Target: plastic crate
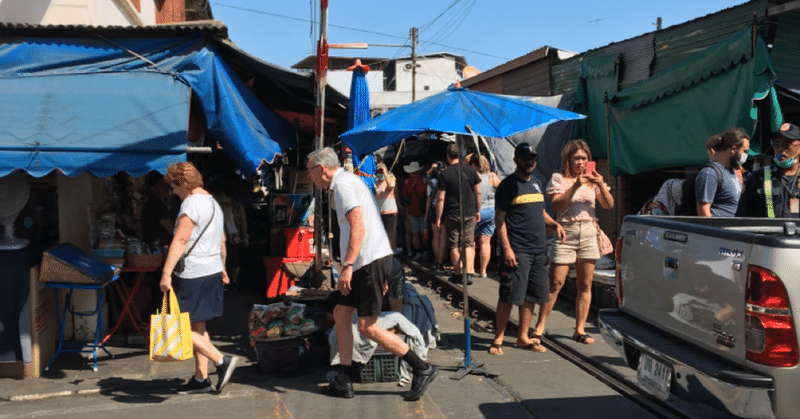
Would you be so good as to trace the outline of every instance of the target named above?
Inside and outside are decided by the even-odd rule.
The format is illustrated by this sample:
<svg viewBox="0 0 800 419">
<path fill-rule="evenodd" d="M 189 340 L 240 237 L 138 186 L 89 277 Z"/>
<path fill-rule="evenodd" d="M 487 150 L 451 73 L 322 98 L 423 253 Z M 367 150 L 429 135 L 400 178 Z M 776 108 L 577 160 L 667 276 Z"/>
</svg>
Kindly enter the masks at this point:
<svg viewBox="0 0 800 419">
<path fill-rule="evenodd" d="M 257 354 L 258 364 L 260 371 L 265 374 L 287 373 L 296 371 L 299 367 L 300 338 L 285 338 L 284 339 L 264 340 L 257 340 L 255 348 Z"/>
<path fill-rule="evenodd" d="M 314 239 L 314 228 L 301 227 L 299 228 L 288 228 L 284 229 L 287 249 L 286 256 L 292 258 L 298 258 L 315 257 Z"/>
<path fill-rule="evenodd" d="M 392 353 L 383 354 L 375 353 L 371 358 L 364 366 L 360 373 L 361 383 L 394 382 L 399 381 L 399 358 Z"/>
</svg>

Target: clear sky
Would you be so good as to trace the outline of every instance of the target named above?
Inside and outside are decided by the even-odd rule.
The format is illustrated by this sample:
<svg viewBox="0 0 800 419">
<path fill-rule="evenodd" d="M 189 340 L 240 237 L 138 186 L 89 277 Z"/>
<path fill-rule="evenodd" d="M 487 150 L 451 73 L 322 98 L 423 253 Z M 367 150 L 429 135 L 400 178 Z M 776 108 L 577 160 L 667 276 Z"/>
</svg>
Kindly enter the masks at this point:
<svg viewBox="0 0 800 419">
<path fill-rule="evenodd" d="M 373 44 L 404 44 L 408 47 L 371 47 L 365 50 L 329 50 L 332 56 L 400 57 L 411 55 L 409 31 L 413 26 L 419 28 L 418 54 L 446 52 L 464 56 L 468 64 L 485 71 L 546 45 L 576 52 L 582 52 L 653 31 L 658 17 L 662 18 L 664 28 L 740 4 L 742 0 L 437 0 L 329 0 L 328 21 L 328 43 L 359 42 Z M 319 34 L 319 0 L 210 0 L 214 17 L 228 25 L 230 39 L 245 51 L 266 61 L 288 68 L 307 56 L 314 54 L 314 46 Z"/>
</svg>

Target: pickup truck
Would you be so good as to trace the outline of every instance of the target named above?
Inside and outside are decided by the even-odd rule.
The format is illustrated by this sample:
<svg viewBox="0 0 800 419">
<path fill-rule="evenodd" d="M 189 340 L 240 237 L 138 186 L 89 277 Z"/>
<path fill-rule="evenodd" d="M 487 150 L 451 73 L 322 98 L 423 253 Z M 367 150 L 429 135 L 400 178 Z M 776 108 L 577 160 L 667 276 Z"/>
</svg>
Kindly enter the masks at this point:
<svg viewBox="0 0 800 419">
<path fill-rule="evenodd" d="M 749 418 L 800 418 L 800 375 L 798 341 L 800 325 L 794 315 L 800 308 L 800 232 L 797 228 L 800 220 L 779 219 L 642 216 L 625 216 L 615 250 L 617 307 L 599 310 L 599 326 L 604 340 L 617 350 L 636 374 L 639 385 L 663 400 L 672 397 L 708 406 L 725 414 Z"/>
</svg>

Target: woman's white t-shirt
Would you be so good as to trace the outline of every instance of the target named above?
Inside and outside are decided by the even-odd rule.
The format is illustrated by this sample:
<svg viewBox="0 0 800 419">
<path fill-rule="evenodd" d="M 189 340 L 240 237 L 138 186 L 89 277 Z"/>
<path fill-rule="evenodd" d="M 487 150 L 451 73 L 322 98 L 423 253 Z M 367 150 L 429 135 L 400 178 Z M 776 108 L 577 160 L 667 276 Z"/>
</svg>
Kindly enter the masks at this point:
<svg viewBox="0 0 800 419">
<path fill-rule="evenodd" d="M 185 259 L 185 270 L 178 276 L 185 279 L 203 277 L 224 271 L 221 255 L 221 248 L 224 229 L 224 214 L 220 206 L 211 195 L 199 194 L 192 194 L 182 202 L 178 216 L 178 220 L 184 215 L 191 219 L 195 224 L 185 250 L 184 255 L 194 244 L 194 247 Z M 208 224 L 207 230 L 201 236 L 199 235 Z"/>
</svg>

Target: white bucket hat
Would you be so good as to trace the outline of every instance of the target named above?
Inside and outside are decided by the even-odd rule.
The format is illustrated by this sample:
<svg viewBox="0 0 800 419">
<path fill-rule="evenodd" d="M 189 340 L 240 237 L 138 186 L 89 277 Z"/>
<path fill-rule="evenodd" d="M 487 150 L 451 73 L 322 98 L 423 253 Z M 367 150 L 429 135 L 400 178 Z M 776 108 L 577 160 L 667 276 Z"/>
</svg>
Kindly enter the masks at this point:
<svg viewBox="0 0 800 419">
<path fill-rule="evenodd" d="M 411 164 L 403 166 L 406 173 L 413 173 L 418 171 L 422 169 L 423 168 L 418 162 L 414 161 Z"/>
</svg>

